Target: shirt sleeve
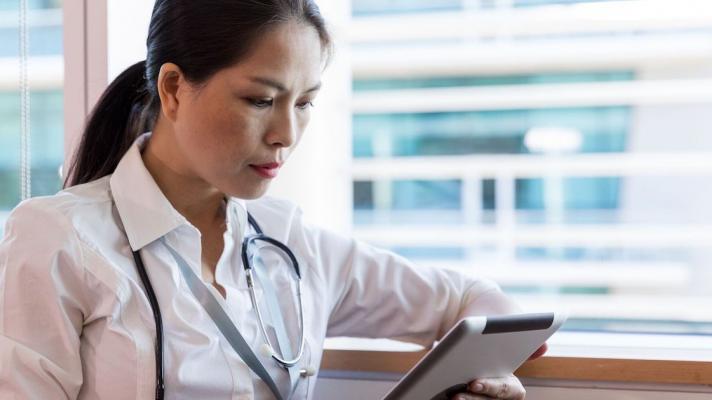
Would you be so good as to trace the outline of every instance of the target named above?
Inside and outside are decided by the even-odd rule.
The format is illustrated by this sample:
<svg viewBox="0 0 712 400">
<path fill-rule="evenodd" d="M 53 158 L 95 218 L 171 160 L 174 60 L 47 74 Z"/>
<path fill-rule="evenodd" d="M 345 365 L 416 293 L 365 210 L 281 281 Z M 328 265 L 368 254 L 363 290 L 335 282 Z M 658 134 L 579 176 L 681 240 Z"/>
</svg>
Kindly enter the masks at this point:
<svg viewBox="0 0 712 400">
<path fill-rule="evenodd" d="M 77 397 L 82 383 L 82 368 L 80 356 L 80 338 L 84 314 L 82 304 L 86 304 L 80 269 L 81 248 L 68 221 L 57 211 L 43 209 L 40 202 L 33 199 L 23 203 L 14 210 L 7 221 L 5 236 L 0 246 L 0 399 L 73 399 Z"/>
<path fill-rule="evenodd" d="M 519 312 L 519 307 L 502 293 L 498 285 L 490 280 L 449 270 L 419 265 L 391 252 L 302 223 L 304 234 L 311 241 L 310 248 L 320 260 L 323 277 L 328 291 L 326 298 L 330 299 L 330 315 L 326 336 L 344 336 L 378 338 L 390 338 L 428 346 L 441 337 L 463 317 L 473 315 L 492 315 Z"/>
</svg>

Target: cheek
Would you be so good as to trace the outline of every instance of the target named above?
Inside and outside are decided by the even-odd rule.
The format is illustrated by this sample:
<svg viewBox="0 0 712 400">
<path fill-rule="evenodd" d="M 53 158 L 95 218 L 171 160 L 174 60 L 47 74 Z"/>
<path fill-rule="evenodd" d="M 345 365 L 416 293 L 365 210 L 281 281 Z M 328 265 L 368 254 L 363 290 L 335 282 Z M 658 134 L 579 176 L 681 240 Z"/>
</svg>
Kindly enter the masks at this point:
<svg viewBox="0 0 712 400">
<path fill-rule="evenodd" d="M 197 107 L 191 110 L 190 118 L 185 120 L 185 124 L 181 126 L 180 133 L 182 145 L 186 158 L 190 159 L 196 170 L 204 172 L 200 175 L 212 175 L 227 171 L 237 165 L 249 155 L 255 145 L 250 139 L 256 130 L 254 120 L 240 110 L 217 106 L 218 107 Z"/>
<path fill-rule="evenodd" d="M 308 125 L 310 118 L 310 113 L 308 112 L 299 118 L 298 135 L 295 145 L 299 143 L 303 137 Z"/>
</svg>

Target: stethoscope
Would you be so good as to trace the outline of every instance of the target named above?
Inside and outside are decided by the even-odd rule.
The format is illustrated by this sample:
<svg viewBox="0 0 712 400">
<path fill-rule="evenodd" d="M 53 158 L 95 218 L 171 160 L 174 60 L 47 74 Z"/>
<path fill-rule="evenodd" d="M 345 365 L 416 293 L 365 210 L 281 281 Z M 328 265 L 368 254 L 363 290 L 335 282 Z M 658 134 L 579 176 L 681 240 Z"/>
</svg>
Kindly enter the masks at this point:
<svg viewBox="0 0 712 400">
<path fill-rule="evenodd" d="M 261 334 L 264 341 L 260 354 L 271 356 L 281 367 L 287 369 L 296 365 L 302 357 L 305 344 L 303 310 L 301 295 L 301 276 L 298 262 L 292 251 L 284 244 L 275 239 L 265 235 L 253 217 L 248 212 L 247 216 L 249 224 L 256 233 L 246 236 L 242 243 L 241 254 L 251 301 L 257 317 Z M 258 304 L 255 292 L 252 261 L 256 255 L 251 249 L 260 247 L 252 246 L 258 242 L 263 242 L 274 246 L 286 255 L 286 259 L 290 262 L 294 270 L 297 283 L 296 288 L 298 300 L 298 307 L 300 331 L 299 346 L 296 356 L 290 359 L 286 359 L 278 355 L 266 331 Z M 155 357 L 156 361 L 156 400 L 163 399 L 165 388 L 163 372 L 163 326 L 160 308 L 153 288 L 145 268 L 141 255 L 138 250 L 133 252 L 134 260 L 141 280 L 144 287 L 153 313 L 156 331 Z M 304 376 L 313 375 L 311 369 L 300 370 L 300 375 Z"/>
</svg>

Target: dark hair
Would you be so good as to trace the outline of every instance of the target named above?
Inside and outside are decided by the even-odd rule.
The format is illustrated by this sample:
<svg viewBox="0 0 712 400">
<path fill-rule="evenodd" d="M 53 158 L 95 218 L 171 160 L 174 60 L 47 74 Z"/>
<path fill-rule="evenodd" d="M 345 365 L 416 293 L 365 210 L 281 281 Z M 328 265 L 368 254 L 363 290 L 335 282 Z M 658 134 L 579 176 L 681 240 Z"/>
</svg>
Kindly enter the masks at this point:
<svg viewBox="0 0 712 400">
<path fill-rule="evenodd" d="M 247 55 L 257 38 L 280 23 L 292 20 L 307 23 L 316 29 L 327 58 L 331 53 L 332 42 L 318 7 L 313 0 L 157 0 L 154 5 L 147 40 L 147 59 L 131 66 L 118 76 L 105 90 L 92 111 L 85 126 L 80 143 L 64 181 L 64 188 L 92 181 L 113 173 L 119 161 L 139 134 L 152 129 L 160 109 L 160 99 L 157 92 L 157 81 L 159 70 L 164 63 L 171 62 L 179 66 L 189 82 L 198 84 L 203 83 L 218 71 L 231 65 Z"/>
</svg>

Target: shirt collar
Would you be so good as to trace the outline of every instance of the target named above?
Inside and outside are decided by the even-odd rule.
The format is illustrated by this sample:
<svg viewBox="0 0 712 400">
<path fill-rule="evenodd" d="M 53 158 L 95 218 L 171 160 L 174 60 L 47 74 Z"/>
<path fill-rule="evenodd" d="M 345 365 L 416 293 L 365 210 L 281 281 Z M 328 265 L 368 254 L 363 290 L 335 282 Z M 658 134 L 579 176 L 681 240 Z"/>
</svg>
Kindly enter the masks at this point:
<svg viewBox="0 0 712 400">
<path fill-rule="evenodd" d="M 175 209 L 157 185 L 153 177 L 145 166 L 141 154 L 151 136 L 151 131 L 139 136 L 121 159 L 110 179 L 110 189 L 132 250 L 136 251 L 140 249 L 178 227 L 184 224 L 190 225 L 186 218 Z M 238 227 L 246 227 L 246 215 L 245 200 L 231 197 L 228 202 L 227 224 L 232 230 L 232 224 L 236 223 Z M 236 212 L 236 218 L 231 217 L 230 207 Z"/>
</svg>

